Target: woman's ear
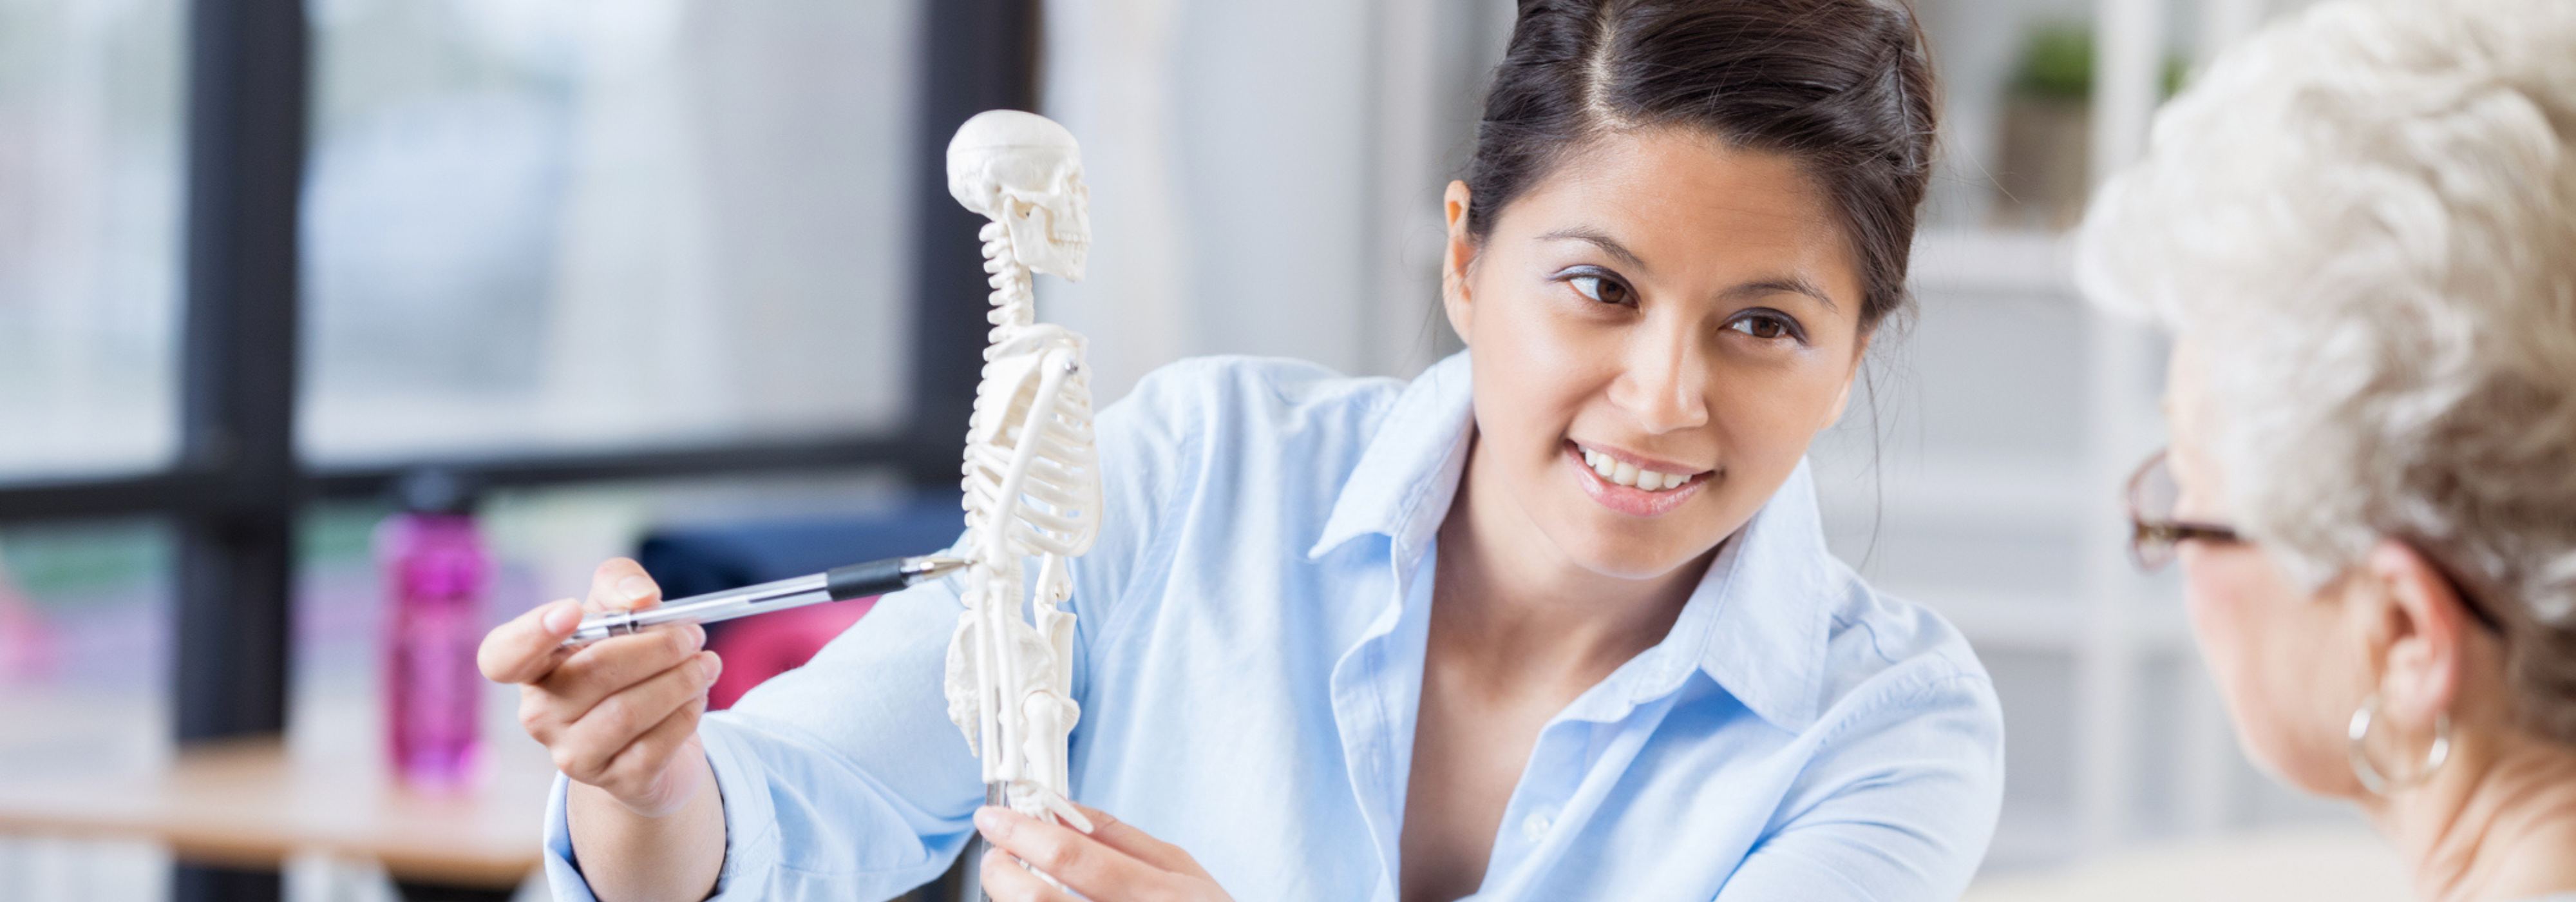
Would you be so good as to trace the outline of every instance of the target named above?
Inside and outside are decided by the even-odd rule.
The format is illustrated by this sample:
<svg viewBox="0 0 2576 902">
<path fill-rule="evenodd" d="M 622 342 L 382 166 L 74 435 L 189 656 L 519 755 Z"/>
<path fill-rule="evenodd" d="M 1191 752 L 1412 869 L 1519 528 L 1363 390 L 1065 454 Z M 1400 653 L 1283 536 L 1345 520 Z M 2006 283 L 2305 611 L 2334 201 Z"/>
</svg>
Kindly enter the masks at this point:
<svg viewBox="0 0 2576 902">
<path fill-rule="evenodd" d="M 1846 379 L 1831 407 L 1819 426 L 1819 431 L 1831 428 L 1838 424 L 1847 410 L 1854 384 L 1859 380 L 1859 374 L 1857 368 Z"/>
<path fill-rule="evenodd" d="M 1853 366 L 1830 409 L 1818 429 L 1829 429 L 1839 423 L 1847 409 L 1854 385 L 1861 377 L 1861 368 L 1873 336 L 1865 332 L 1858 338 L 1853 356 Z"/>
<path fill-rule="evenodd" d="M 1472 344 L 1472 299 L 1467 280 L 1473 268 L 1477 247 L 1467 225 L 1471 191 L 1465 182 L 1453 179 L 1444 191 L 1444 212 L 1447 236 L 1442 262 L 1441 288 L 1444 314 L 1463 344 Z"/>
<path fill-rule="evenodd" d="M 2415 729 L 2429 729 L 2438 715 L 2450 715 L 2458 693 L 2469 634 L 2465 603 L 2451 579 L 2413 546 L 2386 538 L 2374 547 L 2361 568 L 2381 601 L 2385 632 L 2379 693 L 2383 712 L 2394 720 Z"/>
</svg>

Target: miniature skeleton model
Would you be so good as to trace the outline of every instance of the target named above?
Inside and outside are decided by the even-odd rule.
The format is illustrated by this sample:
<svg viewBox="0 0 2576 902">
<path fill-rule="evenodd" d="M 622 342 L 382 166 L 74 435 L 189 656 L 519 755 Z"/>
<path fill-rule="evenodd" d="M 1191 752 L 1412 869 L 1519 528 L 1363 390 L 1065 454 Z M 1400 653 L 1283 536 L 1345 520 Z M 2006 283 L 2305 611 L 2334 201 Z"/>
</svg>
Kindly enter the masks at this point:
<svg viewBox="0 0 2576 902">
<path fill-rule="evenodd" d="M 993 220 L 982 228 L 984 266 L 993 287 L 990 337 L 964 454 L 963 481 L 967 534 L 959 550 L 975 562 L 965 577 L 964 608 L 946 660 L 945 686 L 950 715 L 980 759 L 989 801 L 1041 819 L 1051 817 L 1088 832 L 1092 825 L 1068 802 L 1067 741 L 1080 712 L 1071 697 L 1072 615 L 1059 609 L 1071 592 L 1067 561 L 1088 551 L 1099 528 L 1101 493 L 1082 335 L 1034 321 L 1033 271 L 1080 280 L 1088 243 L 1087 198 L 1076 142 L 1061 125 L 1034 114 L 991 110 L 966 121 L 946 149 L 950 193 L 964 206 Z M 1023 570 L 1030 557 L 1038 562 L 1033 584 Z"/>
</svg>

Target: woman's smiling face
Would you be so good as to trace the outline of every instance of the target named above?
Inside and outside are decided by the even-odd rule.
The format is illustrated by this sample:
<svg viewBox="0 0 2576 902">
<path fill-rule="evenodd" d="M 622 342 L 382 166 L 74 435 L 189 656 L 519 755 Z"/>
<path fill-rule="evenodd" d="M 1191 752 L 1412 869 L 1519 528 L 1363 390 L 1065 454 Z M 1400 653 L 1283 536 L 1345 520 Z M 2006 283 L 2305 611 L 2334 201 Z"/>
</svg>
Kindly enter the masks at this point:
<svg viewBox="0 0 2576 902">
<path fill-rule="evenodd" d="M 1464 230 L 1465 185 L 1450 187 L 1451 238 L 1443 289 L 1450 321 L 1473 350 L 1477 482 L 1503 488 L 1509 497 L 1478 502 L 1515 508 L 1568 562 L 1606 576 L 1658 577 L 1706 553 L 1746 523 L 1794 470 L 1815 433 L 1838 419 L 1867 339 L 1858 328 L 1863 283 L 1848 242 L 1812 180 L 1787 156 L 1733 149 L 1693 131 L 1648 129 L 1604 135 L 1501 210 L 1481 243 Z"/>
</svg>

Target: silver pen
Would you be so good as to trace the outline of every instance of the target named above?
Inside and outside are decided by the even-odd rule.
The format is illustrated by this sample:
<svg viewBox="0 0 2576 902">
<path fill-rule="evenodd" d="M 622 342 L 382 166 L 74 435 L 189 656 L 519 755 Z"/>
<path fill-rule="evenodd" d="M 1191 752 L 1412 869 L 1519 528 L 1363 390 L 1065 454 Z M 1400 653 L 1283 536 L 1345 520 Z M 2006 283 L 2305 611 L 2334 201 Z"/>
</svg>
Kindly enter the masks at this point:
<svg viewBox="0 0 2576 902">
<path fill-rule="evenodd" d="M 888 593 L 969 567 L 971 560 L 941 554 L 893 558 L 845 566 L 813 574 L 675 600 L 646 610 L 600 613 L 584 619 L 562 646 L 573 648 L 667 623 L 707 623 L 808 605 Z"/>
</svg>

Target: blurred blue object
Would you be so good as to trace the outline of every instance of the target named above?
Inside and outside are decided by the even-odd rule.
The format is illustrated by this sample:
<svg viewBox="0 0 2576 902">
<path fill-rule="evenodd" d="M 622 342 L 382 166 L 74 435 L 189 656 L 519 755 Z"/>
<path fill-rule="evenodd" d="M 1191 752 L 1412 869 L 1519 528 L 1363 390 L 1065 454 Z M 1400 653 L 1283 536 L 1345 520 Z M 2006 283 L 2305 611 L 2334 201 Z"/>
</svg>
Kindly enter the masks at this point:
<svg viewBox="0 0 2576 902">
<path fill-rule="evenodd" d="M 665 598 L 678 598 L 822 571 L 841 565 L 896 556 L 930 553 L 952 545 L 963 531 L 963 513 L 956 493 L 919 493 L 897 507 L 848 516 L 693 525 L 655 530 L 640 542 L 637 560 L 662 587 Z"/>
</svg>

